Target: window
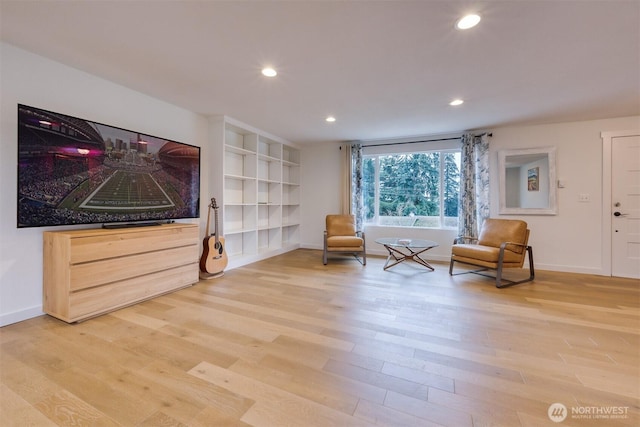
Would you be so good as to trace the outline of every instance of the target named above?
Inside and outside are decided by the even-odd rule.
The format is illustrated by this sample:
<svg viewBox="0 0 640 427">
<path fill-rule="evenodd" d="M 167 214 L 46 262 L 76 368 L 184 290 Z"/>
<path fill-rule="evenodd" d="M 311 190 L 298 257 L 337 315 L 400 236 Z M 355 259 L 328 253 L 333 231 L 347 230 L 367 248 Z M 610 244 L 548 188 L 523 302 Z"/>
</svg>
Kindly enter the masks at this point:
<svg viewBox="0 0 640 427">
<path fill-rule="evenodd" d="M 458 211 L 460 180 L 460 149 L 451 150 L 363 155 L 363 197 L 366 223 L 387 226 L 425 227 L 432 228 L 456 228 L 458 221 Z"/>
</svg>

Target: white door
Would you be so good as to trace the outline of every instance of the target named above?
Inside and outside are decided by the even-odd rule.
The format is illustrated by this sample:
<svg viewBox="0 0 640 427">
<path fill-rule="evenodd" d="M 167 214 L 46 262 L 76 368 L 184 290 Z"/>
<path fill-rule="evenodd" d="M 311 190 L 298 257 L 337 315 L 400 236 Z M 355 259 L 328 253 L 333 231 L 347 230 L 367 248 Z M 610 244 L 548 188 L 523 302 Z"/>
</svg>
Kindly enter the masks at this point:
<svg viewBox="0 0 640 427">
<path fill-rule="evenodd" d="M 640 278 L 640 136 L 623 136 L 612 138 L 612 176 L 611 181 L 612 187 L 611 191 L 612 197 L 612 258 L 611 262 L 612 268 L 612 276 L 621 277 Z"/>
</svg>

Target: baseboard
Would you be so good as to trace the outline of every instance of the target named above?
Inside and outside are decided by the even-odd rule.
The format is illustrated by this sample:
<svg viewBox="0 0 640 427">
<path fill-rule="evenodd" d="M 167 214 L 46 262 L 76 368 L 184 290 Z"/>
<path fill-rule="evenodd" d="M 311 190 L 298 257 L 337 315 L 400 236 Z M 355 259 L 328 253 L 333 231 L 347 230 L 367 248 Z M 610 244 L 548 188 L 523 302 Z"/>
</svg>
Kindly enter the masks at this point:
<svg viewBox="0 0 640 427">
<path fill-rule="evenodd" d="M 43 315 L 42 306 L 38 305 L 33 307 L 8 313 L 0 314 L 0 327 L 8 325 L 26 320 Z"/>
<path fill-rule="evenodd" d="M 324 249 L 323 246 L 324 245 L 310 244 L 300 244 L 300 248 L 303 249 L 319 250 L 321 251 Z"/>
<path fill-rule="evenodd" d="M 602 268 L 593 268 L 578 266 L 572 266 L 549 264 L 545 264 L 535 263 L 535 270 L 546 271 L 550 271 L 582 274 L 604 276 L 610 276 L 604 274 Z M 526 260 L 525 265 L 526 267 Z"/>
<path fill-rule="evenodd" d="M 231 270 L 251 263 L 260 261 L 275 256 L 280 255 L 293 250 L 300 248 L 300 244 L 291 244 L 284 247 L 276 249 L 270 250 L 265 251 L 253 254 L 243 255 L 237 255 L 229 256 L 229 261 L 227 266 L 227 270 Z"/>
</svg>

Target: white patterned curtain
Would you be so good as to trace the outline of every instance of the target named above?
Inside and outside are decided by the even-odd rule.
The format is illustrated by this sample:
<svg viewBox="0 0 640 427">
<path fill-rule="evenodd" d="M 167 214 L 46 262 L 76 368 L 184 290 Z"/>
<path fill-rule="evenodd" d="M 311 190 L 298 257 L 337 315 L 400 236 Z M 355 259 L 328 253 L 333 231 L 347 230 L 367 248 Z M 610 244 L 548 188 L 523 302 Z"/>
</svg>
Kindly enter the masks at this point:
<svg viewBox="0 0 640 427">
<path fill-rule="evenodd" d="M 341 180 L 341 184 L 342 190 L 341 194 L 340 209 L 340 214 L 351 214 L 352 206 L 352 163 L 351 144 L 347 143 L 340 145 L 341 155 L 341 169 L 342 173 Z"/>
<path fill-rule="evenodd" d="M 363 165 L 362 154 L 362 144 L 351 144 L 351 212 L 355 217 L 356 230 L 363 230 L 364 220 L 364 210 L 363 193 L 362 189 L 363 185 L 363 173 L 362 169 Z"/>
<path fill-rule="evenodd" d="M 340 146 L 342 166 L 342 186 L 341 209 L 341 214 L 354 214 L 357 230 L 362 230 L 364 219 L 364 206 L 362 188 L 363 184 L 362 161 L 362 145 L 357 143 L 345 143 Z"/>
<path fill-rule="evenodd" d="M 460 194 L 458 230 L 458 235 L 477 238 L 483 222 L 490 215 L 489 202 L 489 138 L 487 134 L 477 136 L 470 133 L 463 135 L 461 139 L 462 145 L 460 183 Z"/>
</svg>

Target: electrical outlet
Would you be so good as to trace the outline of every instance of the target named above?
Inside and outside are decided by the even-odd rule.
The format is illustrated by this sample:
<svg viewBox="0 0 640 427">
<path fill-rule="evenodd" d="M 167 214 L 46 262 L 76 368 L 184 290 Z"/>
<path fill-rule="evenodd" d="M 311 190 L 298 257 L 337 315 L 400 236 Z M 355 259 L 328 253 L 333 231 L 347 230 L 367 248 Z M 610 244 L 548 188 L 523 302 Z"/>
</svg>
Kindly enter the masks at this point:
<svg viewBox="0 0 640 427">
<path fill-rule="evenodd" d="M 585 193 L 581 193 L 583 194 L 579 194 L 579 202 L 589 202 L 590 200 L 590 195 Z"/>
</svg>

